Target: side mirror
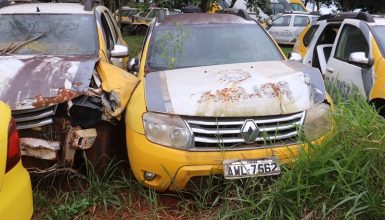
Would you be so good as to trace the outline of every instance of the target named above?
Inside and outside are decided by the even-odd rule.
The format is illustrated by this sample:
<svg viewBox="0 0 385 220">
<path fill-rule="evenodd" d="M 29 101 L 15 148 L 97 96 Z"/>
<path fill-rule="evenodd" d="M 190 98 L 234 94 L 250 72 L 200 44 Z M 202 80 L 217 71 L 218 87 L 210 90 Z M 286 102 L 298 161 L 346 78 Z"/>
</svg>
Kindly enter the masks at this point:
<svg viewBox="0 0 385 220">
<path fill-rule="evenodd" d="M 129 55 L 129 50 L 127 46 L 119 45 L 114 45 L 114 49 L 111 52 L 111 57 L 116 58 L 121 58 L 128 57 Z"/>
<path fill-rule="evenodd" d="M 372 66 L 374 64 L 374 60 L 366 57 L 365 52 L 354 52 L 350 54 L 348 59 L 350 63 L 360 65 Z"/>
<path fill-rule="evenodd" d="M 127 69 L 131 72 L 139 72 L 140 61 L 139 61 L 138 57 L 134 57 L 136 58 L 131 58 L 128 63 Z"/>
<path fill-rule="evenodd" d="M 291 53 L 290 54 L 289 52 L 288 57 L 290 61 L 302 62 L 303 60 L 302 56 L 301 55 L 301 54 L 293 52 Z"/>
</svg>

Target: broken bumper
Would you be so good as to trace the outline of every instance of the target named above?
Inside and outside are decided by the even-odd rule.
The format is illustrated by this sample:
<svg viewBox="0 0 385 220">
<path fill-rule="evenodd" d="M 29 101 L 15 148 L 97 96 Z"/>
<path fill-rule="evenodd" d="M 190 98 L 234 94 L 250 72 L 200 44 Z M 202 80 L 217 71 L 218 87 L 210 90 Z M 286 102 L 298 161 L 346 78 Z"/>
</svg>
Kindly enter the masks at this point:
<svg viewBox="0 0 385 220">
<path fill-rule="evenodd" d="M 306 145 L 293 145 L 281 147 L 248 150 L 230 151 L 204 152 L 192 152 L 173 149 L 158 145 L 150 142 L 146 139 L 145 135 L 137 133 L 127 127 L 126 131 L 127 147 L 131 168 L 137 180 L 147 186 L 160 191 L 170 190 L 175 191 L 184 189 L 192 177 L 199 177 L 219 174 L 223 174 L 223 161 L 226 159 L 249 159 L 264 158 L 270 156 L 274 156 L 278 157 L 281 163 L 285 163 L 290 162 L 299 155 L 300 151 L 306 147 Z M 144 179 L 144 172 L 151 172 L 156 174 L 155 178 L 150 181 Z M 321 138 L 316 141 L 321 141 Z"/>
</svg>

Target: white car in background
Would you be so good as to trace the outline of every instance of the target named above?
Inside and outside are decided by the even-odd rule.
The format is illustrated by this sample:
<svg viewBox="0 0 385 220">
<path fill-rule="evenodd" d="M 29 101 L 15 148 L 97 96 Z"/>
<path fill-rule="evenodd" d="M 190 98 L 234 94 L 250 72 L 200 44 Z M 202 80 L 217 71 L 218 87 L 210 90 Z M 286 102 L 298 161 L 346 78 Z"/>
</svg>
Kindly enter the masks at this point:
<svg viewBox="0 0 385 220">
<path fill-rule="evenodd" d="M 317 20 L 319 16 L 310 14 L 300 13 L 291 13 L 289 14 L 282 14 L 276 17 L 271 23 L 267 29 L 268 31 L 276 41 L 279 44 L 286 44 L 293 45 L 296 41 L 298 37 L 308 24 Z"/>
</svg>

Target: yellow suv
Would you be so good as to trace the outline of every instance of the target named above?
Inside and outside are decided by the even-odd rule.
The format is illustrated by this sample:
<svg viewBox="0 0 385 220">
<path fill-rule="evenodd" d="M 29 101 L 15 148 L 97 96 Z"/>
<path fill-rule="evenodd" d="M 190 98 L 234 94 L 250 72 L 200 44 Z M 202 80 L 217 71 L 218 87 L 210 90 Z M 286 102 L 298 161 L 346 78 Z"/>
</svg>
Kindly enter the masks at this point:
<svg viewBox="0 0 385 220">
<path fill-rule="evenodd" d="M 0 8 L 0 99 L 9 105 L 20 133 L 20 143 L 23 155 L 30 160 L 37 158 L 43 160 L 51 167 L 56 163 L 72 166 L 77 152 L 85 151 L 89 159 L 96 163 L 103 154 L 109 154 L 118 139 L 112 135 L 118 134 L 116 124 L 119 120 L 128 102 L 131 93 L 137 82 L 136 78 L 121 68 L 125 67 L 128 59 L 128 49 L 110 11 L 102 5 L 94 5 L 92 1 L 86 0 L 83 5 L 75 3 L 40 3 L 18 4 Z M 122 141 L 124 146 L 124 137 Z"/>
<path fill-rule="evenodd" d="M 145 185 L 160 191 L 184 189 L 194 177 L 202 177 L 221 173 L 227 179 L 243 178 L 257 176 L 279 175 L 281 163 L 291 161 L 306 146 L 300 138 L 303 134 L 314 141 L 320 141 L 331 125 L 329 114 L 330 107 L 325 90 L 324 82 L 318 70 L 297 62 L 287 61 L 274 41 L 261 26 L 250 18 L 247 13 L 241 12 L 239 16 L 230 14 L 184 14 L 161 17 L 152 24 L 147 35 L 141 57 L 130 61 L 130 69 L 137 71 L 140 81 L 132 96 L 126 111 L 126 135 L 128 154 L 131 167 L 136 178 Z"/>
<path fill-rule="evenodd" d="M 7 105 L 0 101 L 0 177 L 0 219 L 30 219 L 32 216 L 33 209 L 31 181 L 27 170 L 24 168 L 20 159 L 20 150 L 18 133 L 14 119 L 11 116 L 11 110 Z"/>
</svg>

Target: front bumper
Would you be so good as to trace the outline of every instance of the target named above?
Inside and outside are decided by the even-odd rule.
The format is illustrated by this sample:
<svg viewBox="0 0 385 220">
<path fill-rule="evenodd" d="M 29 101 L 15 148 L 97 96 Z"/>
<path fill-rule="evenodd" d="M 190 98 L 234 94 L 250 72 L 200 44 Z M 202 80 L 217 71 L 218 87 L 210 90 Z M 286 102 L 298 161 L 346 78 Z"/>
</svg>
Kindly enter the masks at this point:
<svg viewBox="0 0 385 220">
<path fill-rule="evenodd" d="M 30 178 L 29 174 L 23 166 L 20 161 L 16 166 L 5 175 L 4 181 L 2 186 L 0 190 L 0 219 L 21 219 L 19 220 L 27 219 L 31 219 L 33 211 L 33 207 L 32 190 Z"/>
<path fill-rule="evenodd" d="M 128 154 L 131 168 L 137 180 L 147 186 L 155 189 L 159 191 L 172 190 L 172 191 L 183 190 L 186 186 L 189 180 L 194 177 L 214 175 L 223 173 L 223 160 L 228 159 L 251 159 L 264 158 L 270 156 L 274 156 L 278 157 L 281 163 L 293 162 L 291 161 L 296 158 L 303 149 L 307 149 L 307 145 L 293 145 L 281 147 L 248 150 L 230 151 L 202 152 L 195 152 L 185 151 L 169 148 L 152 143 L 147 140 L 145 135 L 137 133 L 129 128 L 126 128 L 126 134 Z M 150 181 L 144 180 L 144 172 L 148 171 L 156 174 L 155 180 Z M 316 142 L 322 139 L 320 137 Z"/>
</svg>

